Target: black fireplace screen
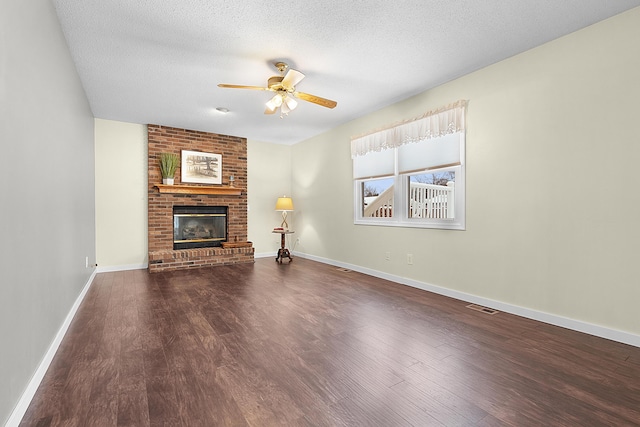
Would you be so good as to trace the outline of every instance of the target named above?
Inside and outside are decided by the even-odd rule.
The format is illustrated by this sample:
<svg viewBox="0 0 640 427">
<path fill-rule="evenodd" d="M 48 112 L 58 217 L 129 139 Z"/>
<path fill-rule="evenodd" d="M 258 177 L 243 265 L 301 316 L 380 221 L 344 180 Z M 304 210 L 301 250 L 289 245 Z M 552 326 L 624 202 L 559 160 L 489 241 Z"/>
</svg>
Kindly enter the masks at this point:
<svg viewBox="0 0 640 427">
<path fill-rule="evenodd" d="M 227 240 L 227 207 L 213 206 L 174 206 L 173 210 L 174 228 L 174 238 L 173 249 L 182 249 L 210 247 L 220 246 L 222 242 Z"/>
</svg>

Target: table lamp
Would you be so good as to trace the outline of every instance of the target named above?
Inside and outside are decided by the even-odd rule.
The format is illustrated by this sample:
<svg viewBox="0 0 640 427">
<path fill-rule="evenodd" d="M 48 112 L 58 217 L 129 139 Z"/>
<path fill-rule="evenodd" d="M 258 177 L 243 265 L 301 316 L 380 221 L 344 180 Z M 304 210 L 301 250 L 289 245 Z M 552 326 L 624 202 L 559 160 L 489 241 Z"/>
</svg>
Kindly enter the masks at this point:
<svg viewBox="0 0 640 427">
<path fill-rule="evenodd" d="M 293 203 L 290 197 L 283 196 L 278 198 L 276 204 L 275 211 L 282 211 L 282 216 L 283 220 L 281 226 L 283 229 L 288 230 L 288 224 L 286 221 L 288 211 L 293 211 L 294 209 Z"/>
</svg>

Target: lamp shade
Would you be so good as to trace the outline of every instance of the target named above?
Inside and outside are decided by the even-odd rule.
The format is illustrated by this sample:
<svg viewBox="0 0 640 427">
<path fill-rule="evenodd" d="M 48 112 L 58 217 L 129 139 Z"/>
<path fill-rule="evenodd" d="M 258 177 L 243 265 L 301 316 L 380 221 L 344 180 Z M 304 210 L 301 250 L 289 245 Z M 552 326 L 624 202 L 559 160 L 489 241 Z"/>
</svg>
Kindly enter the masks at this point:
<svg viewBox="0 0 640 427">
<path fill-rule="evenodd" d="M 291 198 L 289 197 L 279 197 L 277 200 L 275 210 L 278 211 L 293 211 L 294 209 L 293 203 Z"/>
</svg>

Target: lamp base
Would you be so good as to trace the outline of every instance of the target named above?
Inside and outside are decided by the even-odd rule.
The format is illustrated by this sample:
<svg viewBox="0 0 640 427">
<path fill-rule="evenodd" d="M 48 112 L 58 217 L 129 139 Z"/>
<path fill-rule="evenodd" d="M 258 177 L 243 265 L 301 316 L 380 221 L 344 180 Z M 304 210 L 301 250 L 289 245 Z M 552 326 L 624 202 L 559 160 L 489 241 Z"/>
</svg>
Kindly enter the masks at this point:
<svg viewBox="0 0 640 427">
<path fill-rule="evenodd" d="M 287 218 L 287 211 L 282 211 L 282 216 L 283 220 L 282 221 L 281 226 L 284 230 L 288 230 L 288 224 L 286 220 Z"/>
</svg>

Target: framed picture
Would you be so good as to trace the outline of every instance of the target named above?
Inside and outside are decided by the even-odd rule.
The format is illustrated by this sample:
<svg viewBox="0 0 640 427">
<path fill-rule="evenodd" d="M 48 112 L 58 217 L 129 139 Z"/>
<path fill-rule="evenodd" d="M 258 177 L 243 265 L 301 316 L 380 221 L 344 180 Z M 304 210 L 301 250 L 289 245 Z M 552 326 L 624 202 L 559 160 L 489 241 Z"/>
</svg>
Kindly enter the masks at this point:
<svg viewBox="0 0 640 427">
<path fill-rule="evenodd" d="M 181 181 L 185 183 L 222 184 L 222 156 L 218 154 L 182 150 L 181 155 Z"/>
</svg>

